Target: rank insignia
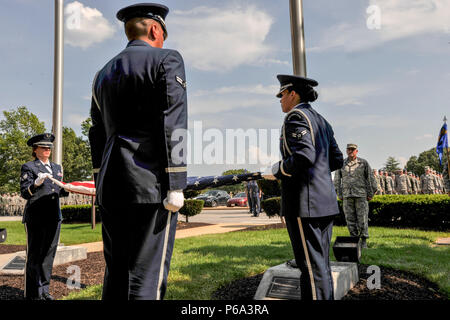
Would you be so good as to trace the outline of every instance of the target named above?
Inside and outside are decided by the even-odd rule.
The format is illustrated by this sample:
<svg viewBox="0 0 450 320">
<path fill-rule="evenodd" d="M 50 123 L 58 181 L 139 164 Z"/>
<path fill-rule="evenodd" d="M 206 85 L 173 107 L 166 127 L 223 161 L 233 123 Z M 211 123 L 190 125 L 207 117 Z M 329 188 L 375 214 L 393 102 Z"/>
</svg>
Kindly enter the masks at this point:
<svg viewBox="0 0 450 320">
<path fill-rule="evenodd" d="M 177 76 L 176 77 L 176 81 L 180 83 L 180 85 L 184 88 L 186 88 L 187 84 L 186 81 L 184 81 L 181 77 Z"/>
</svg>

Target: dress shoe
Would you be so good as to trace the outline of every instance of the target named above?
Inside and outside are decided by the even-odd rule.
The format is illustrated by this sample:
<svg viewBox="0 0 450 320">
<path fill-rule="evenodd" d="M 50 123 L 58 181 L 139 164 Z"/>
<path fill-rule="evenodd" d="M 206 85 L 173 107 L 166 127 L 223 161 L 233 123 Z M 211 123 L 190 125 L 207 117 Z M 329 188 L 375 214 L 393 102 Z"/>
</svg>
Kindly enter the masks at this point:
<svg viewBox="0 0 450 320">
<path fill-rule="evenodd" d="M 45 292 L 41 295 L 41 299 L 44 300 L 54 300 L 54 299 L 49 293 Z"/>
</svg>

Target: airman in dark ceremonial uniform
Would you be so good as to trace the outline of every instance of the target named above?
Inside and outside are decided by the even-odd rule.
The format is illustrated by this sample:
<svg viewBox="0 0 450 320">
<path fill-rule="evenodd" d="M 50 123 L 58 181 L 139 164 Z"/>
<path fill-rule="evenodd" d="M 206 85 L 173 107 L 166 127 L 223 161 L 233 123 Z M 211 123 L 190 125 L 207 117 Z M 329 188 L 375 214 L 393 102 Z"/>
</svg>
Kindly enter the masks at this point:
<svg viewBox="0 0 450 320">
<path fill-rule="evenodd" d="M 93 124 L 89 134 L 96 187 L 96 196 L 102 217 L 102 229 L 106 266 L 103 290 L 103 299 L 163 299 L 165 292 L 175 235 L 178 211 L 184 204 L 183 191 L 187 182 L 186 158 L 187 108 L 185 71 L 183 59 L 177 51 L 162 48 L 167 35 L 165 18 L 169 10 L 166 6 L 155 4 L 137 4 L 121 9 L 116 17 L 125 24 L 125 32 L 129 41 L 127 47 L 110 61 L 96 74 L 93 85 L 91 113 Z"/>
<path fill-rule="evenodd" d="M 329 251 L 334 216 L 339 213 L 336 193 L 332 181 L 331 172 L 342 167 L 343 163 L 343 156 L 336 143 L 331 125 L 308 103 L 317 100 L 317 93 L 312 87 L 319 85 L 315 80 L 303 77 L 287 75 L 277 75 L 281 87 L 277 97 L 281 98 L 282 111 L 286 114 L 283 125 L 280 146 L 282 157 L 281 161 L 272 166 L 273 175 L 281 181 L 282 188 L 281 203 L 281 213 L 285 218 L 296 262 L 301 271 L 301 299 L 306 300 L 324 299 L 329 300 L 334 298 L 332 277 L 329 259 Z"/>
<path fill-rule="evenodd" d="M 54 300 L 49 293 L 49 287 L 53 263 L 59 239 L 61 222 L 60 197 L 68 196 L 69 193 L 52 182 L 49 177 L 62 181 L 63 173 L 61 165 L 48 161 L 55 136 L 49 132 L 32 137 L 28 140 L 27 144 L 32 147 L 35 160 L 26 163 L 21 167 L 20 186 L 21 196 L 27 200 L 23 216 L 23 220 L 27 236 L 27 241 L 25 275 L 25 287 L 24 294 L 26 299 L 33 300 Z"/>
</svg>

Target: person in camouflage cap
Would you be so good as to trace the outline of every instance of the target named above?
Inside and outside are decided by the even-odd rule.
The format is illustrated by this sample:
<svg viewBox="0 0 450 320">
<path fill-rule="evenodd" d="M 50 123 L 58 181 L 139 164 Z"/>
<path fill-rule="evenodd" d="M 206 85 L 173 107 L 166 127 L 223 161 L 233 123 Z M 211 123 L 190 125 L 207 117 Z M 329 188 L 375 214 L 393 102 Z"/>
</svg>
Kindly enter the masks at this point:
<svg viewBox="0 0 450 320">
<path fill-rule="evenodd" d="M 396 175 L 395 182 L 395 189 L 397 193 L 398 194 L 407 195 L 411 189 L 411 185 L 407 175 L 406 174 L 406 170 L 398 170 L 398 175 Z"/>
<path fill-rule="evenodd" d="M 378 170 L 377 169 L 373 169 L 373 173 L 377 188 L 376 191 L 375 195 L 382 195 L 384 194 L 383 185 L 383 181 L 382 177 L 378 174 Z"/>
<path fill-rule="evenodd" d="M 421 190 L 423 194 L 434 194 L 436 188 L 435 181 L 431 173 L 430 167 L 429 166 L 425 166 L 425 173 L 420 177 L 421 183 Z"/>
<path fill-rule="evenodd" d="M 449 165 L 448 161 L 445 161 L 443 171 L 443 178 L 445 191 L 447 192 L 448 196 L 450 196 L 450 184 L 449 169 Z"/>
<path fill-rule="evenodd" d="M 393 193 L 394 195 L 394 182 L 392 178 L 387 171 L 384 172 L 385 176 L 385 186 L 386 194 L 392 195 Z"/>
<path fill-rule="evenodd" d="M 377 185 L 369 163 L 364 159 L 357 157 L 358 150 L 356 144 L 348 144 L 346 151 L 348 156 L 344 161 L 343 167 L 335 172 L 335 177 L 334 182 L 338 197 L 343 201 L 343 209 L 349 231 L 351 236 L 356 236 L 362 238 L 362 247 L 367 248 L 366 239 L 369 238 L 368 227 L 368 220 L 369 206 L 368 202 L 373 198 L 374 194 L 377 190 Z"/>
</svg>

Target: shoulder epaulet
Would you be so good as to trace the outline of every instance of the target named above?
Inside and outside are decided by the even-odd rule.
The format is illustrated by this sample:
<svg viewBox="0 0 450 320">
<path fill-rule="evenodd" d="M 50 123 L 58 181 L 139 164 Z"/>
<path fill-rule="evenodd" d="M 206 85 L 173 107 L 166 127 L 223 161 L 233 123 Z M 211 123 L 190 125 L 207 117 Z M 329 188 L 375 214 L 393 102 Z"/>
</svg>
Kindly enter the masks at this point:
<svg viewBox="0 0 450 320">
<path fill-rule="evenodd" d="M 315 147 L 315 136 L 313 128 L 311 122 L 309 118 L 302 110 L 295 108 L 288 112 L 288 113 L 285 118 L 285 120 L 288 120 L 294 114 L 296 114 L 300 116 L 300 120 L 301 118 L 305 118 L 307 122 L 310 129 L 311 137 L 313 146 Z"/>
</svg>

